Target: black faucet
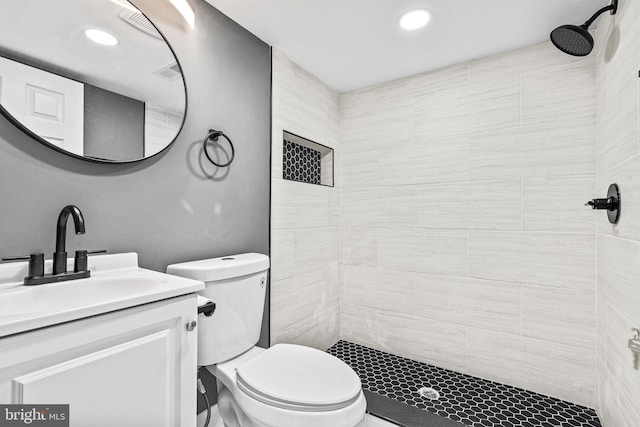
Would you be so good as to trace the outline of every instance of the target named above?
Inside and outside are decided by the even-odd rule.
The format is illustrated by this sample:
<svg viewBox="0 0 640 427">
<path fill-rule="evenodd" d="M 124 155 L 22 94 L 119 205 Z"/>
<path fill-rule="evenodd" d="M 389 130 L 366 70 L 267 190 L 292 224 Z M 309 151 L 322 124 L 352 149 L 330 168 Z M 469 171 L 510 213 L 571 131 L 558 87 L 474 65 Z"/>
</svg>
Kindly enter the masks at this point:
<svg viewBox="0 0 640 427">
<path fill-rule="evenodd" d="M 59 215 L 57 222 L 56 235 L 56 248 L 53 257 L 53 269 L 52 274 L 54 275 L 66 273 L 67 269 L 66 235 L 66 228 L 69 216 L 71 215 L 73 219 L 75 228 L 75 234 L 80 235 L 85 234 L 85 224 L 83 216 L 79 208 L 72 205 L 67 205 L 62 210 Z"/>
<path fill-rule="evenodd" d="M 24 285 L 38 285 L 87 278 L 91 276 L 87 258 L 88 254 L 105 253 L 106 250 L 89 251 L 85 250 L 76 250 L 75 255 L 73 272 L 67 272 L 66 232 L 66 228 L 69 216 L 73 217 L 75 229 L 75 233 L 79 235 L 85 234 L 85 224 L 83 216 L 79 208 L 73 205 L 69 205 L 64 207 L 60 213 L 57 221 L 56 236 L 56 247 L 53 257 L 53 266 L 52 273 L 44 274 L 44 268 L 45 262 L 43 253 L 35 253 L 26 257 L 22 256 L 14 257 L 2 258 L 3 261 L 16 261 L 29 260 L 28 270 L 28 274 L 24 279 Z"/>
</svg>

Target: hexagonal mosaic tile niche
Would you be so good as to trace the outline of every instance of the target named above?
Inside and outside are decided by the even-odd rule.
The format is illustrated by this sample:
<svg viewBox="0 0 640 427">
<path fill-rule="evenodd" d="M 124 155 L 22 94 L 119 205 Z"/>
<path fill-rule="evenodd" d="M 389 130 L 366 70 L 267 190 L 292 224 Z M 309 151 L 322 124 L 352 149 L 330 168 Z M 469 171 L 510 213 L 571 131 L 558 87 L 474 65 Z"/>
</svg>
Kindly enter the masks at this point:
<svg viewBox="0 0 640 427">
<path fill-rule="evenodd" d="M 283 179 L 319 185 L 333 186 L 333 149 L 294 134 L 284 131 L 283 134 Z"/>
<path fill-rule="evenodd" d="M 589 408 L 526 390 L 452 371 L 401 357 L 345 341 L 340 341 L 327 351 L 351 366 L 360 376 L 364 389 L 461 423 L 469 427 L 602 427 L 594 410 Z"/>
</svg>

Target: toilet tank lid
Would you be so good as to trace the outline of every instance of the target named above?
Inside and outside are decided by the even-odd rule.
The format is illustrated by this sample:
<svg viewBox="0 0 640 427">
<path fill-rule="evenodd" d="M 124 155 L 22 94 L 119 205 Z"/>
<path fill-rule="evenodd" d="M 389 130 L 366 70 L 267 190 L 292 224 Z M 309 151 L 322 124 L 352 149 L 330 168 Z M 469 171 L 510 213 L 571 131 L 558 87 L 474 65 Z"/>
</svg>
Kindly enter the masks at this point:
<svg viewBox="0 0 640 427">
<path fill-rule="evenodd" d="M 269 269 L 269 258 L 267 255 L 256 253 L 239 254 L 174 264 L 168 266 L 166 271 L 169 274 L 206 282 L 224 280 L 256 273 Z"/>
</svg>

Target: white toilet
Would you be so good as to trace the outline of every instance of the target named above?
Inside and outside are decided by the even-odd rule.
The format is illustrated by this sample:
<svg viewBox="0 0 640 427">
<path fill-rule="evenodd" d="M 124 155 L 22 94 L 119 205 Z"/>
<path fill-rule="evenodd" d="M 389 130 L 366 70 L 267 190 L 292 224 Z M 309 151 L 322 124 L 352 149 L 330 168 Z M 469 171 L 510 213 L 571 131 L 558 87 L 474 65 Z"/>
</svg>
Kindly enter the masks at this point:
<svg viewBox="0 0 640 427">
<path fill-rule="evenodd" d="M 365 425 L 364 419 L 366 404 L 359 377 L 348 365 L 333 356 L 316 349 L 292 344 L 277 344 L 266 350 L 255 346 L 259 339 L 264 305 L 269 258 L 263 254 L 250 253 L 170 265 L 166 273 L 204 281 L 207 287 L 199 294 L 216 302 L 216 310 L 211 317 L 199 316 L 198 329 L 198 366 L 205 366 L 218 380 L 218 408 L 226 427 L 360 427 Z"/>
</svg>

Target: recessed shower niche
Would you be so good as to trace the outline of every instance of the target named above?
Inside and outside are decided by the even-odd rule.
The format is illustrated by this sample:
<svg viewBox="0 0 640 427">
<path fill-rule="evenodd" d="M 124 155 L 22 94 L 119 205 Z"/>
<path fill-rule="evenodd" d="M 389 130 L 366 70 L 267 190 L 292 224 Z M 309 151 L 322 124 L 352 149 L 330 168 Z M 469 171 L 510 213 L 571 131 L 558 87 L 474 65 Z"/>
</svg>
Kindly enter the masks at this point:
<svg viewBox="0 0 640 427">
<path fill-rule="evenodd" d="M 297 135 L 284 131 L 283 134 L 283 179 L 287 180 L 334 187 L 334 162 L 333 149 Z"/>
</svg>

